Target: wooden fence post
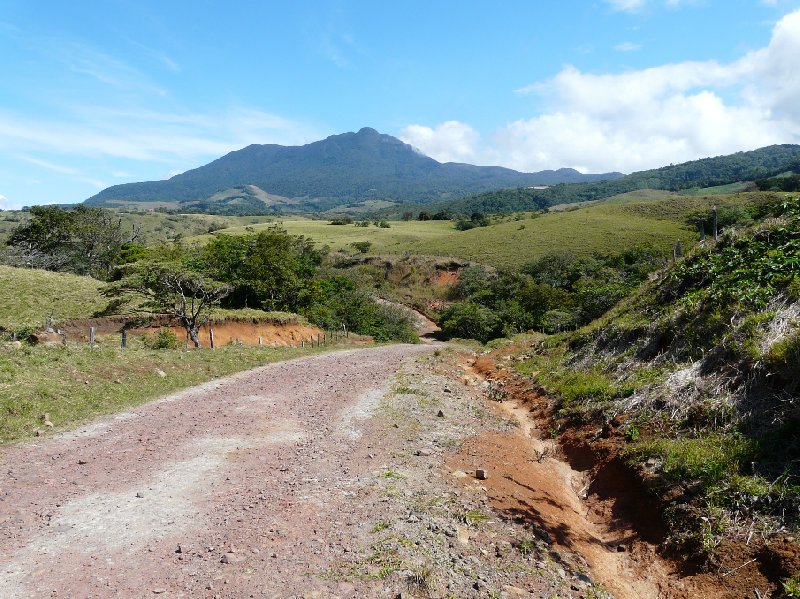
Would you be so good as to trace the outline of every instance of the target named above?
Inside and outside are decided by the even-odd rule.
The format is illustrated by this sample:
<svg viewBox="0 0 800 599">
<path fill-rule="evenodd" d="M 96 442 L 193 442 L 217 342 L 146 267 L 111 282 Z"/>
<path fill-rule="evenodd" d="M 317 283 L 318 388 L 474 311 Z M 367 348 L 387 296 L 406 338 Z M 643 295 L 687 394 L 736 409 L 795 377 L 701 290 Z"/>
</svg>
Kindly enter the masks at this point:
<svg viewBox="0 0 800 599">
<path fill-rule="evenodd" d="M 713 208 L 713 226 L 714 240 L 718 242 L 718 213 L 717 208 L 715 205 Z"/>
<path fill-rule="evenodd" d="M 258 338 L 258 346 L 261 347 L 263 343 L 262 337 L 260 335 Z"/>
<path fill-rule="evenodd" d="M 89 342 L 90 346 L 95 344 L 96 336 L 96 327 L 93 326 L 89 328 Z"/>
<path fill-rule="evenodd" d="M 121 347 L 126 349 L 127 345 L 127 330 L 123 328 L 121 332 Z"/>
<path fill-rule="evenodd" d="M 210 347 L 213 350 L 215 346 L 214 335 L 213 327 L 209 327 L 209 331 Z"/>
</svg>

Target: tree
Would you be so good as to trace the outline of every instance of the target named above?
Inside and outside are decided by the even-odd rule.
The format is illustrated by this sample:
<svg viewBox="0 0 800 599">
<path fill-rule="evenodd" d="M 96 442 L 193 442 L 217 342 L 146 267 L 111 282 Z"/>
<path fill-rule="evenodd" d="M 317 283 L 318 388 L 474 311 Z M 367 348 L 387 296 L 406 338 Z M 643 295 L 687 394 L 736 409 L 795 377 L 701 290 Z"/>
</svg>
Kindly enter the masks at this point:
<svg viewBox="0 0 800 599">
<path fill-rule="evenodd" d="M 204 247 L 195 269 L 210 273 L 218 280 L 230 284 L 234 289 L 226 301 L 228 307 L 249 307 L 271 310 L 299 311 L 311 305 L 314 292 L 314 277 L 322 258 L 320 251 L 316 250 L 312 241 L 301 236 L 292 236 L 276 226 L 254 235 L 234 236 L 220 235 Z"/>
<path fill-rule="evenodd" d="M 134 241 L 137 236 L 137 230 L 125 231 L 121 220 L 108 210 L 79 206 L 68 211 L 55 206 L 35 206 L 30 209 L 31 218 L 29 222 L 16 228 L 9 237 L 7 244 L 23 265 L 57 271 L 66 271 L 102 279 L 108 278 L 125 245 Z"/>
<path fill-rule="evenodd" d="M 189 270 L 180 262 L 140 262 L 133 265 L 121 280 L 111 284 L 104 290 L 104 295 L 114 297 L 126 294 L 134 294 L 144 299 L 139 309 L 146 313 L 154 315 L 167 315 L 178 320 L 186 330 L 195 347 L 200 349 L 199 329 L 207 318 L 208 310 L 231 292 L 231 286 L 213 279 L 206 274 Z"/>
<path fill-rule="evenodd" d="M 402 217 L 404 221 L 408 221 L 412 220 L 413 216 L 413 212 L 411 211 L 404 211 Z"/>
</svg>

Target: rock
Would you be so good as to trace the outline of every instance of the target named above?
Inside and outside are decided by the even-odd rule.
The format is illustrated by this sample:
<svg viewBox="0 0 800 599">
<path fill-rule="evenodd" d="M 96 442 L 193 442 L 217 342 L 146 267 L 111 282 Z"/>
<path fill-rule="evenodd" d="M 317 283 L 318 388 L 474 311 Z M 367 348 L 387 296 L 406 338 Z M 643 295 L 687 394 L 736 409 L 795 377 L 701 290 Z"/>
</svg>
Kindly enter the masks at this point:
<svg viewBox="0 0 800 599">
<path fill-rule="evenodd" d="M 164 371 L 160 369 L 156 369 L 155 372 L 159 377 L 164 378 L 167 376 L 165 372 Z"/>
<path fill-rule="evenodd" d="M 489 476 L 487 470 L 483 469 L 476 469 L 475 477 L 479 480 L 487 480 Z"/>
<path fill-rule="evenodd" d="M 241 562 L 244 558 L 232 552 L 229 552 L 224 554 L 220 561 L 225 564 L 233 564 Z"/>
<path fill-rule="evenodd" d="M 86 460 L 79 459 L 77 463 L 79 464 L 77 465 L 85 465 L 89 462 Z"/>
<path fill-rule="evenodd" d="M 439 410 L 437 414 L 437 417 L 443 418 L 444 416 L 444 412 L 441 410 Z"/>
<path fill-rule="evenodd" d="M 155 588 L 157 589 L 153 589 L 152 592 L 154 594 L 162 594 L 166 593 L 167 590 L 164 588 Z"/>
<path fill-rule="evenodd" d="M 432 452 L 429 448 L 425 448 L 415 451 L 415 455 L 420 456 L 429 456 L 433 453 Z"/>
<path fill-rule="evenodd" d="M 452 393 L 451 389 L 447 387 L 445 387 L 444 390 L 445 393 Z"/>
<path fill-rule="evenodd" d="M 136 498 L 144 498 L 144 494 L 141 492 L 137 492 L 136 494 Z"/>
</svg>

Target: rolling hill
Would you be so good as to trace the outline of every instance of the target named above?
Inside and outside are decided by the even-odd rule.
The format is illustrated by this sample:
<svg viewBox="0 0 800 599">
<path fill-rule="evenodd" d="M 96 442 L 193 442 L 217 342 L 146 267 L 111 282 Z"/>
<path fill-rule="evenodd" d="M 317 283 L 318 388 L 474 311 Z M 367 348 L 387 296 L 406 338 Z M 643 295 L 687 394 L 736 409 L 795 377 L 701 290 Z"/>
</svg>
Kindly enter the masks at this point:
<svg viewBox="0 0 800 599">
<path fill-rule="evenodd" d="M 123 184 L 110 187 L 85 201 L 86 205 L 112 207 L 141 203 L 172 204 L 175 208 L 229 214 L 278 212 L 288 208 L 295 211 L 319 211 L 350 203 L 373 199 L 425 203 L 462 197 L 472 194 L 504 188 L 597 181 L 618 178 L 623 174 L 584 175 L 573 169 L 524 173 L 505 168 L 454 163 L 440 163 L 399 140 L 369 128 L 364 128 L 356 133 L 344 133 L 302 146 L 254 145 L 230 153 L 208 164 L 165 180 Z"/>
<path fill-rule="evenodd" d="M 800 145 L 785 144 L 770 146 L 751 151 L 704 159 L 638 172 L 619 178 L 600 181 L 571 184 L 557 184 L 545 189 L 520 188 L 488 191 L 477 195 L 436 204 L 436 208 L 455 214 L 468 214 L 475 211 L 490 213 L 504 213 L 541 209 L 553 205 L 600 200 L 623 194 L 647 189 L 710 195 L 716 192 L 713 188 L 730 187 L 716 190 L 725 193 L 745 190 L 747 186 L 742 182 L 752 182 L 751 188 L 756 189 L 755 181 L 789 172 L 800 172 Z"/>
</svg>

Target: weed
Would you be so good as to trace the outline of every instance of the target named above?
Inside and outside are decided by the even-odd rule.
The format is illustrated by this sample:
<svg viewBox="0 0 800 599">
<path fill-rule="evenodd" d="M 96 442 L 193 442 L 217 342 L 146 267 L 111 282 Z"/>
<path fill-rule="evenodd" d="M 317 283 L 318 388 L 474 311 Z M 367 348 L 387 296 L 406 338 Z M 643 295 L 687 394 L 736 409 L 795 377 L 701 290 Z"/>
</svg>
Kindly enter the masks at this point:
<svg viewBox="0 0 800 599">
<path fill-rule="evenodd" d="M 407 578 L 407 583 L 409 587 L 423 593 L 428 593 L 433 589 L 434 581 L 434 570 L 431 566 L 425 565 L 414 570 Z"/>
<path fill-rule="evenodd" d="M 459 516 L 459 520 L 466 524 L 474 526 L 488 522 L 490 518 L 485 514 L 477 510 L 472 510 L 464 513 Z"/>
<path fill-rule="evenodd" d="M 161 328 L 158 332 L 153 335 L 146 335 L 143 340 L 143 344 L 146 348 L 155 350 L 160 349 L 177 349 L 180 344 L 177 335 L 172 329 L 166 328 Z"/>
<path fill-rule="evenodd" d="M 788 578 L 782 582 L 783 590 L 787 597 L 796 598 L 800 598 L 800 574 L 796 574 L 789 578 Z"/>
<path fill-rule="evenodd" d="M 532 554 L 535 548 L 535 544 L 533 540 L 529 539 L 523 539 L 517 544 L 517 548 L 521 555 L 526 557 L 531 554 Z"/>
<path fill-rule="evenodd" d="M 377 533 L 388 529 L 391 527 L 391 523 L 386 521 L 380 521 L 375 524 L 371 530 L 371 533 Z"/>
<path fill-rule="evenodd" d="M 638 427 L 634 425 L 629 425 L 625 430 L 624 434 L 627 441 L 632 443 L 638 441 L 641 433 Z"/>
<path fill-rule="evenodd" d="M 401 480 L 406 478 L 406 476 L 400 473 L 393 470 L 385 470 L 380 476 L 384 478 L 391 479 L 396 479 Z"/>
</svg>

